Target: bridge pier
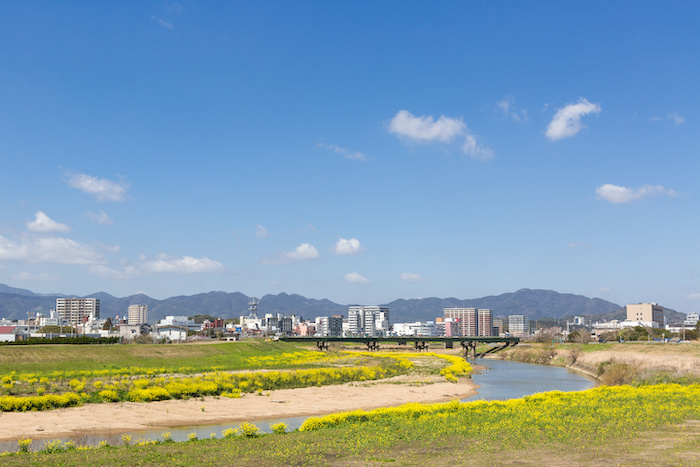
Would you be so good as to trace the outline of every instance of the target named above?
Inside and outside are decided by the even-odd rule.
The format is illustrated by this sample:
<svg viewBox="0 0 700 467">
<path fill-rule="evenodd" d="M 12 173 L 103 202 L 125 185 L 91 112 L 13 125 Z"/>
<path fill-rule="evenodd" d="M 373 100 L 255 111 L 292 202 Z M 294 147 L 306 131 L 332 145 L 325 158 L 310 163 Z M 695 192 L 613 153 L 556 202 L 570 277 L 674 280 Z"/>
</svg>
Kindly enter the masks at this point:
<svg viewBox="0 0 700 467">
<path fill-rule="evenodd" d="M 476 358 L 477 357 L 476 348 L 476 342 L 472 341 L 461 341 L 460 343 L 464 350 L 464 354 L 465 358 L 469 358 L 470 356 L 470 352 L 472 358 Z"/>
<path fill-rule="evenodd" d="M 429 343 L 424 341 L 415 341 L 414 344 L 415 349 L 419 351 L 419 352 L 422 351 L 428 350 L 429 346 Z"/>
<path fill-rule="evenodd" d="M 445 341 L 444 344 L 444 348 L 447 349 L 453 349 L 453 341 Z"/>
<path fill-rule="evenodd" d="M 367 343 L 368 351 L 375 351 L 379 350 L 379 343 L 375 341 L 368 341 Z"/>
<path fill-rule="evenodd" d="M 317 349 L 320 351 L 327 351 L 329 347 L 329 345 L 327 341 L 318 341 L 316 342 L 317 346 Z"/>
</svg>

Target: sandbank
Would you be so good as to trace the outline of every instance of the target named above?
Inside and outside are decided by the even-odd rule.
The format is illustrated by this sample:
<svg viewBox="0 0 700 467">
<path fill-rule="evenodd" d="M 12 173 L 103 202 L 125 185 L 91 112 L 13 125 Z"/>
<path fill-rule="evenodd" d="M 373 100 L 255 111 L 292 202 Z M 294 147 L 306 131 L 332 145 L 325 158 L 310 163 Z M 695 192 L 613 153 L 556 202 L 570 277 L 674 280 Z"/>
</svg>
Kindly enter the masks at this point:
<svg viewBox="0 0 700 467">
<path fill-rule="evenodd" d="M 142 403 L 126 402 L 95 404 L 88 404 L 79 407 L 37 412 L 0 412 L 0 441 L 10 441 L 22 438 L 64 438 L 82 435 L 115 434 L 133 431 L 167 429 L 173 427 L 191 425 L 213 425 L 265 419 L 272 419 L 318 415 L 361 409 L 370 409 L 400 405 L 411 402 L 428 403 L 463 399 L 474 395 L 478 386 L 468 378 L 461 378 L 458 383 L 447 382 L 443 377 L 399 376 L 385 380 L 329 386 L 265 391 L 264 395 L 246 394 L 241 398 L 210 397 Z"/>
</svg>

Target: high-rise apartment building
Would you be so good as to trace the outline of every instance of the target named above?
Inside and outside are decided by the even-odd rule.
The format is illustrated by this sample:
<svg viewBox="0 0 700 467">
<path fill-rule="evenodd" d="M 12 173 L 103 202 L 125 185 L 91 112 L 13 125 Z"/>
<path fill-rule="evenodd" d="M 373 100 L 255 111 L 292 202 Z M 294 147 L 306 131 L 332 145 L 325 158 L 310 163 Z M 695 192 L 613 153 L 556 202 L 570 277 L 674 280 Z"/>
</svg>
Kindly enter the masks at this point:
<svg viewBox="0 0 700 467">
<path fill-rule="evenodd" d="M 348 313 L 348 330 L 351 335 L 360 336 L 380 336 L 389 332 L 391 328 L 389 308 L 380 306 L 350 306 Z"/>
<path fill-rule="evenodd" d="M 529 322 L 528 318 L 524 315 L 510 315 L 508 318 L 508 331 L 511 336 L 520 337 L 525 337 L 529 336 Z"/>
<path fill-rule="evenodd" d="M 493 314 L 491 309 L 477 309 L 478 323 L 478 327 L 477 332 L 478 336 L 489 337 L 493 335 Z"/>
<path fill-rule="evenodd" d="M 144 324 L 148 322 L 148 305 L 141 305 L 135 304 L 129 306 L 128 311 L 128 325 L 139 324 Z"/>
<path fill-rule="evenodd" d="M 324 336 L 342 336 L 343 316 L 338 315 L 334 315 L 330 317 L 317 317 L 317 335 Z"/>
<path fill-rule="evenodd" d="M 632 321 L 655 322 L 657 323 L 659 327 L 664 327 L 664 308 L 655 303 L 639 303 L 641 304 L 626 305 L 627 316 L 627 320 Z"/>
<path fill-rule="evenodd" d="M 444 308 L 444 319 L 458 320 L 460 335 L 465 337 L 482 336 L 491 336 L 493 327 L 493 315 L 492 310 L 488 309 L 464 308 Z"/>
<path fill-rule="evenodd" d="M 478 323 L 477 318 L 477 308 L 444 308 L 444 318 L 447 319 L 449 318 L 458 320 L 459 325 L 460 336 L 470 337 L 477 336 Z"/>
<path fill-rule="evenodd" d="M 59 318 L 62 322 L 74 325 L 82 323 L 89 318 L 91 314 L 97 320 L 100 316 L 100 300 L 96 298 L 56 298 L 56 312 Z"/>
</svg>

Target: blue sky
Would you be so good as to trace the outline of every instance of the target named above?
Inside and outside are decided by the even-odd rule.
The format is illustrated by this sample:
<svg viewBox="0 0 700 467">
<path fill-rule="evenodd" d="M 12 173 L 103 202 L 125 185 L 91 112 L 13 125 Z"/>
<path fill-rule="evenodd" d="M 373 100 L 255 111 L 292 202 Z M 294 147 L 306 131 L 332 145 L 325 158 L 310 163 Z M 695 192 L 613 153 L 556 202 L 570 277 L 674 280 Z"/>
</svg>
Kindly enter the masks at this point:
<svg viewBox="0 0 700 467">
<path fill-rule="evenodd" d="M 533 287 L 606 299 L 620 304 L 653 301 L 685 313 L 700 309 L 698 112 L 700 73 L 700 7 L 694 2 L 464 2 L 385 1 L 381 2 L 4 2 L 0 4 L 0 283 L 44 293 L 89 294 L 101 290 L 120 297 L 140 292 L 159 298 L 218 290 L 256 295 L 284 292 L 343 303 L 377 304 L 400 298 L 439 297 L 475 298 Z"/>
</svg>

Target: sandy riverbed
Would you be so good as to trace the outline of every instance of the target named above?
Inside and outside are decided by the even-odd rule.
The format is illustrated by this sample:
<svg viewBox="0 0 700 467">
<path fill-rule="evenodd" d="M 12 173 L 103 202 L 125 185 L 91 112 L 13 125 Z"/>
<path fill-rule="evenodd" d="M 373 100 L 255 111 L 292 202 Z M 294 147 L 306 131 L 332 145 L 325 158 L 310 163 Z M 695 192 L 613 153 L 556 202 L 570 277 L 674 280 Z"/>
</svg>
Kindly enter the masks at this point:
<svg viewBox="0 0 700 467">
<path fill-rule="evenodd" d="M 39 412 L 20 412 L 0 413 L 0 440 L 6 441 L 22 438 L 54 438 L 85 434 L 120 433 L 128 431 L 153 430 L 186 425 L 203 425 L 233 423 L 246 421 L 316 415 L 361 409 L 396 406 L 410 402 L 430 403 L 466 398 L 476 393 L 477 386 L 469 378 L 461 378 L 459 383 L 450 383 L 441 378 L 399 376 L 382 381 L 329 386 L 267 391 L 263 396 L 248 394 L 239 399 L 207 397 L 203 399 L 175 400 L 146 403 L 135 403 L 127 402 L 84 405 L 80 407 Z M 432 384 L 423 384 L 427 380 Z"/>
</svg>

